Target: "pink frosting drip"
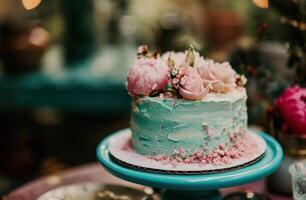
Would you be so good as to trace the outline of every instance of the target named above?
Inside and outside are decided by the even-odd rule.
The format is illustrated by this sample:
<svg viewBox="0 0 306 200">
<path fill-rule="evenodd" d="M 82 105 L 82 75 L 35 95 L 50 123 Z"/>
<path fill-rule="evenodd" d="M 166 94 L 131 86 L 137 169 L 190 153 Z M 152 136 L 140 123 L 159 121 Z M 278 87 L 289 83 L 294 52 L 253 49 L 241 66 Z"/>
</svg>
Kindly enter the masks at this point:
<svg viewBox="0 0 306 200">
<path fill-rule="evenodd" d="M 258 146 L 251 136 L 246 135 L 241 137 L 234 136 L 230 139 L 237 141 L 229 148 L 225 150 L 225 145 L 221 144 L 211 152 L 208 154 L 204 155 L 202 151 L 205 151 L 205 147 L 203 147 L 203 150 L 197 150 L 191 155 L 187 156 L 186 150 L 182 148 L 178 150 L 176 150 L 172 156 L 160 155 L 150 156 L 151 159 L 161 162 L 165 164 L 170 164 L 174 165 L 183 163 L 186 164 L 198 164 L 205 165 L 209 164 L 214 165 L 224 165 L 229 164 L 235 160 L 244 157 L 253 155 L 258 150 Z"/>
</svg>

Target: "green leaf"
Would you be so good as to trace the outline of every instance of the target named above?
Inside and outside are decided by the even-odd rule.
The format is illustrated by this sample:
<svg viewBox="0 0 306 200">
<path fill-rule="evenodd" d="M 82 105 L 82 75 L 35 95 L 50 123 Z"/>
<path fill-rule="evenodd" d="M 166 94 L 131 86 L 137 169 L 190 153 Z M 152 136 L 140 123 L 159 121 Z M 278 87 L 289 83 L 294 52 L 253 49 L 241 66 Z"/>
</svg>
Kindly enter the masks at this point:
<svg viewBox="0 0 306 200">
<path fill-rule="evenodd" d="M 185 60 L 186 64 L 187 64 L 193 67 L 194 66 L 195 58 L 195 51 L 193 46 L 191 45 L 187 52 L 186 58 Z"/>
<path fill-rule="evenodd" d="M 171 58 L 171 53 L 169 53 L 169 58 L 168 56 L 167 64 L 169 68 L 173 68 L 175 64 L 175 63 Z"/>
</svg>

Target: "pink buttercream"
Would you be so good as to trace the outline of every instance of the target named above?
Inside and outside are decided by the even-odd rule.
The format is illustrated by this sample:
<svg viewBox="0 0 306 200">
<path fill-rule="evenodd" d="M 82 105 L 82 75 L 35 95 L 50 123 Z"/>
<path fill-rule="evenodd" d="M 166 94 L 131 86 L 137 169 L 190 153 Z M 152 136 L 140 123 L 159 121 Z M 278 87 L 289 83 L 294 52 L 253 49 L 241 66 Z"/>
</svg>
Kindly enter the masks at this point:
<svg viewBox="0 0 306 200">
<path fill-rule="evenodd" d="M 130 69 L 129 74 L 127 80 L 127 86 L 128 90 L 131 95 L 142 95 L 149 96 L 152 92 L 156 91 L 161 90 L 167 85 L 168 81 L 168 67 L 166 63 L 162 59 L 158 58 L 153 58 L 141 57 L 136 59 L 134 64 L 132 68 Z"/>
<path fill-rule="evenodd" d="M 233 70 L 231 66 L 228 62 L 220 63 L 215 63 L 213 60 L 200 58 L 201 59 L 196 59 L 196 65 L 199 73 L 203 81 L 204 86 L 207 87 L 209 84 L 210 86 L 211 91 L 216 92 L 226 92 L 230 90 L 232 88 L 236 87 L 236 83 L 237 73 Z"/>
<path fill-rule="evenodd" d="M 290 88 L 289 88 L 284 92 L 282 96 L 278 98 L 275 102 L 275 109 L 280 115 L 283 120 L 282 123 L 282 132 L 291 134 L 290 133 L 298 135 L 306 135 L 306 88 L 302 88 L 298 86 L 294 86 Z"/>
</svg>

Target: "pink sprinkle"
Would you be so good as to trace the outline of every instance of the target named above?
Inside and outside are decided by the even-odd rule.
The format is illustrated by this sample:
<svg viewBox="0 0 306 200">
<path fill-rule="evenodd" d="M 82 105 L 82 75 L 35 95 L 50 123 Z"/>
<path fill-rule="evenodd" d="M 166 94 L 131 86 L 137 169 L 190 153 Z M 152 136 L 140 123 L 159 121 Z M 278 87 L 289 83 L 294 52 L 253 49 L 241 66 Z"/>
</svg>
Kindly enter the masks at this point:
<svg viewBox="0 0 306 200">
<path fill-rule="evenodd" d="M 202 153 L 204 153 L 200 150 L 196 150 L 194 154 L 198 157 L 202 156 Z"/>
<path fill-rule="evenodd" d="M 231 153 L 230 156 L 230 158 L 234 158 L 232 159 L 238 158 L 238 154 L 236 153 Z"/>
<path fill-rule="evenodd" d="M 221 149 L 216 149 L 215 151 L 219 156 L 223 157 L 225 155 L 224 151 L 220 150 Z"/>
</svg>

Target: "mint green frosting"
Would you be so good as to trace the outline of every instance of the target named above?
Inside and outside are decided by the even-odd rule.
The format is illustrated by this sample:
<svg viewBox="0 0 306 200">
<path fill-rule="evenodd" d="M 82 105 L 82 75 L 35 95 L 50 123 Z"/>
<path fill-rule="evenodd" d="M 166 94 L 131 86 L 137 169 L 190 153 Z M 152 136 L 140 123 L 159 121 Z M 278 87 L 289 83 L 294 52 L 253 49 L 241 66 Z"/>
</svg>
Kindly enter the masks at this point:
<svg viewBox="0 0 306 200">
<path fill-rule="evenodd" d="M 132 133 L 132 144 L 137 153 L 148 155 L 173 155 L 174 151 L 183 148 L 188 154 L 192 154 L 197 150 L 204 150 L 204 154 L 209 153 L 221 144 L 228 148 L 232 143 L 231 137 L 235 134 L 237 135 L 245 134 L 247 127 L 246 93 L 244 88 L 240 88 L 232 92 L 224 94 L 209 93 L 206 98 L 201 101 L 189 101 L 181 99 L 176 99 L 153 97 L 147 97 L 135 98 L 132 103 L 131 127 Z"/>
</svg>

